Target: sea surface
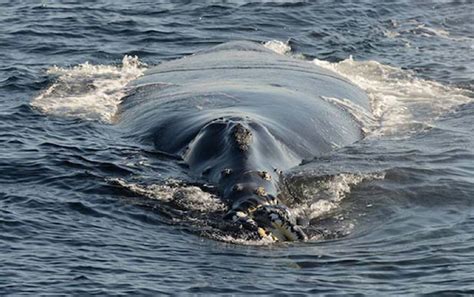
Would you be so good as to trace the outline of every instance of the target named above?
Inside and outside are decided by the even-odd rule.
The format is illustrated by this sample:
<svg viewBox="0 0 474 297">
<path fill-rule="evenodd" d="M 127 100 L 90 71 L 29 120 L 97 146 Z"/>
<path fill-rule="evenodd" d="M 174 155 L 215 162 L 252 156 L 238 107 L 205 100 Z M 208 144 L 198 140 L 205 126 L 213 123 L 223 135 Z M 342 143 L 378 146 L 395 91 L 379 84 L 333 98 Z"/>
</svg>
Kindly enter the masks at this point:
<svg viewBox="0 0 474 297">
<path fill-rule="evenodd" d="M 474 1 L 176 1 L 10 1 L 0 0 L 0 296 L 123 295 L 200 294 L 254 295 L 261 294 L 298 295 L 419 295 L 442 296 L 474 295 Z M 350 111 L 363 127 L 367 136 L 361 141 L 310 161 L 286 173 L 288 190 L 305 202 L 292 206 L 292 212 L 307 219 L 307 228 L 319 233 L 306 242 L 279 243 L 241 240 L 209 226 L 209 210 L 223 207 L 217 198 L 195 183 L 177 162 L 125 137 L 115 123 L 121 98 L 126 94 L 127 83 L 164 61 L 179 58 L 233 39 L 256 41 L 279 53 L 333 70 L 351 80 L 370 95 L 372 113 L 363 112 L 340 98 L 327 98 L 333 103 Z"/>
</svg>

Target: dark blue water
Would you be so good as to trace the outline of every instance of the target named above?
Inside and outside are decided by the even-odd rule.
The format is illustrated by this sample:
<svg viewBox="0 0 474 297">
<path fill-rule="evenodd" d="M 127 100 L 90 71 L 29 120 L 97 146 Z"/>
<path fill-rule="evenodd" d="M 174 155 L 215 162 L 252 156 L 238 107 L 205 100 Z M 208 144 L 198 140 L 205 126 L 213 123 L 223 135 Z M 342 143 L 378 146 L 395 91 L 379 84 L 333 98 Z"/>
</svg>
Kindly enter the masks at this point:
<svg viewBox="0 0 474 297">
<path fill-rule="evenodd" d="M 70 294 L 74 295 L 241 294 L 279 294 L 448 295 L 474 294 L 474 32 L 474 5 L 472 1 L 392 1 L 386 4 L 310 1 L 204 1 L 172 3 L 160 1 L 46 1 L 0 1 L 0 295 Z M 265 43 L 276 51 L 335 70 L 366 90 L 372 101 L 373 115 L 352 111 L 364 125 L 368 138 L 288 172 L 288 188 L 306 202 L 292 209 L 312 221 L 307 228 L 319 230 L 324 235 L 306 242 L 283 244 L 244 242 L 228 237 L 206 224 L 206 209 L 219 206 L 203 190 L 179 183 L 189 178 L 177 161 L 153 153 L 153 149 L 130 142 L 114 124 L 114 115 L 125 85 L 148 67 L 230 40 L 249 40 Z"/>
</svg>

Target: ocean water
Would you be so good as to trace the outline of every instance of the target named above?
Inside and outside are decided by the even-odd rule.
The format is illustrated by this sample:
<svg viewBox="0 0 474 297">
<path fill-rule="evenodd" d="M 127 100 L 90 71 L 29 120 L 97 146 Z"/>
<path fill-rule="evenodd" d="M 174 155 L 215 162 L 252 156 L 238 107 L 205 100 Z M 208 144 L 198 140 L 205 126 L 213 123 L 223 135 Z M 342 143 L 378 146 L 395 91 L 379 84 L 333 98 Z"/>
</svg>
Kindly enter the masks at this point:
<svg viewBox="0 0 474 297">
<path fill-rule="evenodd" d="M 239 295 L 269 294 L 290 295 L 418 295 L 447 296 L 474 295 L 474 3 L 470 1 L 392 1 L 388 3 L 336 1 L 51 1 L 0 1 L 0 296 L 36 295 L 104 295 L 216 294 Z M 363 112 L 341 98 L 324 98 L 350 112 L 362 124 L 366 137 L 361 141 L 310 161 L 286 173 L 287 190 L 304 201 L 291 209 L 294 214 L 305 218 L 314 235 L 308 242 L 279 243 L 236 239 L 213 227 L 210 212 L 223 210 L 219 199 L 193 183 L 177 161 L 153 152 L 153 148 L 130 142 L 114 124 L 116 111 L 129 83 L 151 67 L 230 40 L 249 40 L 261 43 L 280 54 L 292 56 L 338 72 L 365 90 L 370 97 L 372 113 Z"/>
</svg>

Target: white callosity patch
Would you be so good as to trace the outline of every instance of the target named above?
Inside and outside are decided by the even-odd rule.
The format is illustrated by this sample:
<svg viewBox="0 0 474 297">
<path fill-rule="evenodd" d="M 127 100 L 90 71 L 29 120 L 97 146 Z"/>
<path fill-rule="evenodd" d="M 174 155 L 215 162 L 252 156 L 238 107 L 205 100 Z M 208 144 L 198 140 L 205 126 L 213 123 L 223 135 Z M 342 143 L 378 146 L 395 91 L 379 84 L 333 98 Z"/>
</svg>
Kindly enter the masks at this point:
<svg viewBox="0 0 474 297">
<path fill-rule="evenodd" d="M 125 87 L 127 83 L 142 75 L 146 67 L 137 57 L 124 56 L 121 66 L 101 65 L 94 65 L 87 63 L 82 64 L 69 68 L 62 68 L 54 66 L 47 70 L 48 74 L 58 76 L 57 80 L 48 88 L 33 100 L 31 104 L 44 113 L 62 116 L 75 117 L 88 120 L 97 120 L 108 123 L 112 122 L 121 100 L 125 94 Z"/>
</svg>

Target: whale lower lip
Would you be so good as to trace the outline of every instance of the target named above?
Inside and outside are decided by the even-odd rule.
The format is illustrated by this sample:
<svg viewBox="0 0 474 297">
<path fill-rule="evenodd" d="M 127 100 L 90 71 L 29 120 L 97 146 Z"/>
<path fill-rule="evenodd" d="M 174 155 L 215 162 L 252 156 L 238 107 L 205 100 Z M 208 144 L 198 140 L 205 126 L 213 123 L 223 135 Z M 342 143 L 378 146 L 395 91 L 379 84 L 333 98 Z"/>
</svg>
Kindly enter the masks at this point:
<svg viewBox="0 0 474 297">
<path fill-rule="evenodd" d="M 269 237 L 275 241 L 293 241 L 306 240 L 307 238 L 303 230 L 296 224 L 287 210 L 278 206 L 271 206 L 267 205 L 265 206 L 261 206 L 249 214 L 249 218 L 259 226 L 258 231 L 259 235 L 263 238 L 267 238 Z"/>
<path fill-rule="evenodd" d="M 289 235 L 289 233 L 285 230 L 281 228 L 277 227 L 273 227 L 266 231 L 267 236 L 271 237 L 273 239 L 272 240 L 281 242 L 286 241 L 296 241 L 297 239 L 296 237 Z"/>
<path fill-rule="evenodd" d="M 297 235 L 290 231 L 289 228 L 286 228 L 278 224 L 274 223 L 272 223 L 273 229 L 271 233 L 281 241 L 297 241 L 298 239 Z"/>
<path fill-rule="evenodd" d="M 270 238 L 274 241 L 284 242 L 285 241 L 296 241 L 300 240 L 300 239 L 296 233 L 292 232 L 289 228 L 285 228 L 285 227 L 274 223 L 271 227 L 264 229 L 260 227 L 258 229 L 258 234 L 263 238 Z"/>
</svg>

